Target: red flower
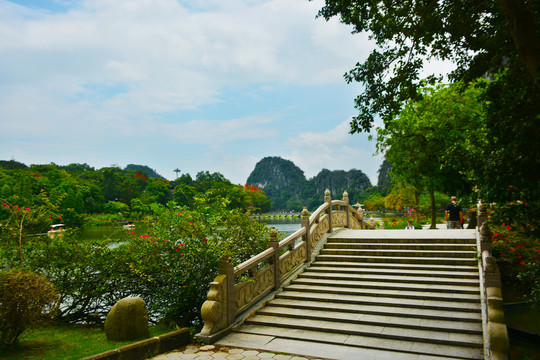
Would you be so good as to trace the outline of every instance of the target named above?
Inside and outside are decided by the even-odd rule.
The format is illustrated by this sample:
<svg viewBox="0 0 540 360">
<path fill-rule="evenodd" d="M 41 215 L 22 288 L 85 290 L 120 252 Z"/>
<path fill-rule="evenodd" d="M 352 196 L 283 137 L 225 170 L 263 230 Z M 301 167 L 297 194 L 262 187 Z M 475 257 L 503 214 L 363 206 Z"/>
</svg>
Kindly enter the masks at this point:
<svg viewBox="0 0 540 360">
<path fill-rule="evenodd" d="M 506 229 L 509 231 L 511 231 L 511 227 L 510 226 L 506 226 Z"/>
<path fill-rule="evenodd" d="M 524 263 L 522 262 L 518 263 L 521 265 L 524 265 Z"/>
</svg>

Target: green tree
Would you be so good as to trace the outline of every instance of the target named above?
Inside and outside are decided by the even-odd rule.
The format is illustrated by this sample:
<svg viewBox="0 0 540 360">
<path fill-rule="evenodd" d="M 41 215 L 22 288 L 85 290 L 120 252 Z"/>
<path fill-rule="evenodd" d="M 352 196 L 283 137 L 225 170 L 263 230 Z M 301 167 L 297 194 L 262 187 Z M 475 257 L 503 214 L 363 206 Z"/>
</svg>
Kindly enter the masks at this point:
<svg viewBox="0 0 540 360">
<path fill-rule="evenodd" d="M 432 227 L 436 227 L 436 212 L 435 191 L 458 193 L 470 193 L 472 188 L 471 178 L 466 175 L 471 173 L 463 169 L 474 169 L 479 154 L 483 150 L 482 146 L 474 143 L 484 134 L 485 111 L 483 103 L 479 99 L 482 92 L 481 87 L 471 86 L 464 88 L 458 85 L 440 86 L 436 88 L 424 87 L 422 100 L 407 103 L 397 118 L 388 123 L 386 127 L 377 129 L 377 150 L 385 154 L 392 167 L 392 177 L 399 182 L 413 185 L 417 190 L 424 189 L 430 194 Z M 415 201 L 418 205 L 418 194 Z M 468 151 L 462 151 L 465 146 Z"/>
<path fill-rule="evenodd" d="M 537 203 L 540 195 L 540 147 L 540 129 L 537 125 L 540 118 L 540 87 L 539 83 L 540 49 L 540 2 L 531 0 L 453 0 L 431 1 L 327 0 L 318 15 L 328 19 L 337 15 L 342 22 L 354 26 L 354 32 L 368 32 L 377 47 L 363 63 L 359 63 L 344 76 L 347 82 L 362 82 L 366 90 L 354 100 L 359 113 L 351 122 L 351 132 L 369 131 L 376 116 L 381 117 L 386 126 L 399 115 L 403 106 L 410 101 L 420 101 L 425 95 L 420 91 L 426 81 L 433 86 L 441 76 L 433 72 L 422 79 L 425 62 L 432 60 L 445 60 L 453 62 L 457 68 L 450 74 L 450 80 L 469 82 L 481 77 L 488 77 L 495 80 L 488 84 L 484 97 L 487 107 L 485 155 L 479 157 L 486 161 L 480 165 L 475 173 L 482 198 L 494 202 L 509 201 L 506 189 L 518 181 L 521 199 Z"/>
</svg>

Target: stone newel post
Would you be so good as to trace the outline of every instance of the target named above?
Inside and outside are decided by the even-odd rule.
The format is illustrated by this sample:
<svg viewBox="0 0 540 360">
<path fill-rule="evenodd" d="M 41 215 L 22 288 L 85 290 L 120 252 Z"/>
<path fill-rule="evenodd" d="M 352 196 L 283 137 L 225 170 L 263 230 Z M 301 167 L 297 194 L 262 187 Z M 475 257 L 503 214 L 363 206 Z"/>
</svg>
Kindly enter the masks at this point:
<svg viewBox="0 0 540 360">
<path fill-rule="evenodd" d="M 273 257 L 271 259 L 273 267 L 274 277 L 274 283 L 273 290 L 279 289 L 280 283 L 280 278 L 279 255 L 280 257 L 279 250 L 279 242 L 277 237 L 278 233 L 276 229 L 272 226 L 270 233 L 269 247 L 274 249 Z"/>
<path fill-rule="evenodd" d="M 346 228 L 350 228 L 350 216 L 349 205 L 349 201 L 348 192 L 346 191 L 344 191 L 343 196 L 343 201 L 346 203 L 345 206 L 344 210 L 346 211 Z"/>
<path fill-rule="evenodd" d="M 303 237 L 303 241 L 305 242 L 306 250 L 306 263 L 309 263 L 311 260 L 311 244 L 310 233 L 309 218 L 309 214 L 307 208 L 303 207 L 305 208 L 302 210 L 301 219 L 301 227 L 305 228 L 306 229 L 306 233 Z"/>
<path fill-rule="evenodd" d="M 324 202 L 329 204 L 329 205 L 326 211 L 326 214 L 328 218 L 328 228 L 327 232 L 330 233 L 331 233 L 333 228 L 332 221 L 332 210 L 331 201 L 332 203 L 331 194 L 328 188 L 325 192 Z"/>
</svg>

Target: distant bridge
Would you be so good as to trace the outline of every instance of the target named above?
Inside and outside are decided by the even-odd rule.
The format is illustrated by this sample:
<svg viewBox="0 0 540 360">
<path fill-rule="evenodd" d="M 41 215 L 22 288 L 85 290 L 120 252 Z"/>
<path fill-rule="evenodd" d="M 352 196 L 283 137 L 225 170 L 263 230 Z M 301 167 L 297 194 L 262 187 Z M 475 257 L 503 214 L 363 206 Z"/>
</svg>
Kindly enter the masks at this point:
<svg viewBox="0 0 540 360">
<path fill-rule="evenodd" d="M 491 253 L 491 238 L 483 205 L 479 203 L 478 224 L 482 227 L 472 230 L 369 230 L 370 226 L 364 222 L 362 211 L 351 207 L 346 191 L 342 200 L 332 200 L 327 189 L 324 202 L 310 217 L 304 209 L 300 229 L 280 242 L 276 231 L 272 232 L 268 249 L 235 267 L 225 258 L 220 265 L 220 273 L 210 285 L 207 301 L 203 304 L 201 312 L 205 325 L 197 337 L 209 343 L 332 359 L 505 359 L 508 349 L 508 337 L 503 313 L 499 273 Z"/>
</svg>

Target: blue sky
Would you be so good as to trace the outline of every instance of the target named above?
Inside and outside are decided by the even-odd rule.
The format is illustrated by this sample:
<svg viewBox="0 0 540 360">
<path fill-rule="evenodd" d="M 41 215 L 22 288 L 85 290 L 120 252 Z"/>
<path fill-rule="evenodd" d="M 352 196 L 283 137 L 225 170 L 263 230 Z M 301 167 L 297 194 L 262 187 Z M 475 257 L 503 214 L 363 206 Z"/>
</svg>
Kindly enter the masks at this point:
<svg viewBox="0 0 540 360">
<path fill-rule="evenodd" d="M 114 165 L 123 167 L 130 163 L 148 165 L 167 178 L 174 179 L 176 168 L 193 176 L 200 171 L 220 172 L 234 183 L 243 184 L 258 161 L 266 156 L 279 156 L 293 161 L 310 179 L 322 169 L 361 169 L 375 185 L 382 158 L 373 156 L 375 145 L 367 139 L 367 134 L 348 135 L 350 118 L 355 115 L 354 98 L 362 90 L 360 84 L 345 84 L 343 74 L 368 55 L 372 48 L 365 34 L 352 35 L 349 26 L 315 17 L 323 1 L 291 0 L 59 0 L 0 1 L 0 159 L 13 159 L 29 164 L 47 163 L 68 164 L 73 162 L 86 163 L 97 168 Z"/>
</svg>

